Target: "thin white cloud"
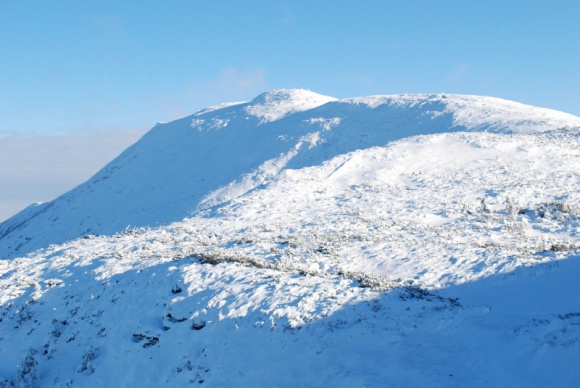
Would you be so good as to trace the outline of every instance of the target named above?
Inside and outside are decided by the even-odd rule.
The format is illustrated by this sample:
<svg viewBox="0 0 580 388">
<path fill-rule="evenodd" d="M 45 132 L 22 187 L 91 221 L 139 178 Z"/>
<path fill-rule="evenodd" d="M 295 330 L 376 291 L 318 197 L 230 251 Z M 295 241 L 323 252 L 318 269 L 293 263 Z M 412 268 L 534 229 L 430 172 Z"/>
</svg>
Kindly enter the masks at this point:
<svg viewBox="0 0 580 388">
<path fill-rule="evenodd" d="M 193 85 L 188 88 L 189 92 L 196 96 L 203 101 L 215 101 L 222 102 L 244 100 L 254 97 L 267 90 L 266 77 L 266 72 L 262 69 L 258 69 L 242 71 L 234 67 L 229 67 L 222 70 L 216 78 L 206 81 L 199 82 Z"/>
<path fill-rule="evenodd" d="M 110 14 L 105 15 L 99 15 L 94 18 L 92 23 L 92 27 L 101 32 L 113 35 L 114 36 L 120 36 L 125 34 L 125 20 L 118 15 Z"/>
<path fill-rule="evenodd" d="M 160 99 L 168 112 L 168 117 L 177 118 L 192 114 L 196 110 L 202 109 L 212 105 L 228 102 L 246 101 L 268 90 L 268 86 L 266 80 L 266 71 L 263 69 L 241 70 L 235 67 L 229 67 L 221 70 L 214 78 L 192 83 L 183 89 L 181 93 L 160 96 Z"/>
<path fill-rule="evenodd" d="M 459 84 L 463 83 L 469 74 L 470 70 L 469 64 L 465 62 L 457 62 L 454 67 L 447 75 L 447 80 L 454 84 Z"/>
</svg>

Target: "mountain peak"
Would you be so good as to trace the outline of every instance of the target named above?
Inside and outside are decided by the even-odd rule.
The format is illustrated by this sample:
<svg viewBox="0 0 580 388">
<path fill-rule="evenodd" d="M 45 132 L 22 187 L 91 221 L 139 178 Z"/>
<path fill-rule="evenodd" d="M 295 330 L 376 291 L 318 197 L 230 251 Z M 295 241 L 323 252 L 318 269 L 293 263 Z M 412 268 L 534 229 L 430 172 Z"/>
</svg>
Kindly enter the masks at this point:
<svg viewBox="0 0 580 388">
<path fill-rule="evenodd" d="M 305 100 L 319 100 L 330 101 L 335 100 L 335 98 L 316 93 L 305 89 L 287 89 L 281 88 L 279 89 L 275 89 L 262 93 L 252 100 L 252 103 L 262 104 L 263 103 L 277 103 L 289 101 L 294 102 L 299 102 Z"/>
<path fill-rule="evenodd" d="M 276 121 L 292 113 L 309 110 L 336 100 L 335 98 L 319 94 L 303 89 L 276 89 L 261 94 L 252 100 L 246 110 L 247 114 L 248 113 L 261 119 L 261 123 Z"/>
</svg>

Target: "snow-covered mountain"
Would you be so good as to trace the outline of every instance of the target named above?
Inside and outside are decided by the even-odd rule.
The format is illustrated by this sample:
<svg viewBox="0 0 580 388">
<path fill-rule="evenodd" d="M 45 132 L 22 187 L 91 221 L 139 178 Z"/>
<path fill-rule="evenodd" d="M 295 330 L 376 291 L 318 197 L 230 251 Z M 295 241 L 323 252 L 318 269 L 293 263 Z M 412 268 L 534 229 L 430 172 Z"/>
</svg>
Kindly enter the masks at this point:
<svg viewBox="0 0 580 388">
<path fill-rule="evenodd" d="M 206 384 L 212 386 L 386 386 L 495 386 L 499 385 L 570 386 L 580 378 L 580 298 L 577 285 L 580 269 L 580 117 L 489 97 L 450 95 L 373 96 L 339 100 L 302 90 L 274 90 L 249 102 L 217 105 L 171 123 L 160 124 L 84 184 L 48 203 L 29 207 L 0 226 L 0 372 L 0 386 L 114 386 Z"/>
<path fill-rule="evenodd" d="M 339 155 L 375 146 L 382 147 L 391 141 L 415 135 L 465 131 L 520 134 L 534 133 L 580 125 L 580 119 L 563 113 L 488 97 L 441 95 L 374 96 L 340 100 L 303 90 L 276 90 L 261 95 L 249 103 L 227 104 L 206 109 L 186 118 L 165 124 L 158 124 L 139 141 L 106 166 L 91 179 L 53 201 L 30 207 L 0 225 L 0 258 L 10 258 L 23 255 L 50 244 L 63 242 L 86 235 L 114 234 L 130 227 L 166 225 L 192 215 L 197 211 L 225 203 L 269 182 L 285 169 L 294 170 L 318 165 Z"/>
</svg>

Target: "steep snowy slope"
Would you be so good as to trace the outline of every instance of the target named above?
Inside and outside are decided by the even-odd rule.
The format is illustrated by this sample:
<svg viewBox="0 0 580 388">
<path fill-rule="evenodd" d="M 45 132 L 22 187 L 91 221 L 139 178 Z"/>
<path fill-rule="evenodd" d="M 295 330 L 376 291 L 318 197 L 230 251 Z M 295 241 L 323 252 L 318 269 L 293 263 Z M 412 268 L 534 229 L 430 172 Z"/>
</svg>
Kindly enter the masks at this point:
<svg viewBox="0 0 580 388">
<path fill-rule="evenodd" d="M 248 103 L 226 104 L 201 111 L 189 117 L 166 124 L 159 124 L 87 182 L 51 202 L 29 208 L 0 225 L 0 257 L 11 258 L 24 255 L 36 249 L 86 235 L 112 234 L 130 227 L 165 225 L 192 215 L 197 211 L 227 202 L 269 181 L 285 168 L 295 169 L 317 165 L 331 158 L 354 150 L 385 145 L 390 141 L 414 135 L 461 131 L 489 131 L 499 133 L 533 133 L 580 125 L 580 119 L 566 114 L 488 97 L 441 95 L 376 96 L 339 100 L 302 90 L 276 90 L 262 95 Z"/>
<path fill-rule="evenodd" d="M 580 377 L 580 299 L 577 292 L 580 273 L 580 129 L 566 129 L 524 134 L 450 133 L 416 136 L 339 155 L 320 164 L 292 170 L 287 169 L 247 194 L 165 227 L 132 229 L 112 236 L 90 236 L 35 252 L 28 257 L 0 261 L 0 386 L 183 386 L 189 384 L 216 386 L 531 386 L 574 386 Z"/>
</svg>

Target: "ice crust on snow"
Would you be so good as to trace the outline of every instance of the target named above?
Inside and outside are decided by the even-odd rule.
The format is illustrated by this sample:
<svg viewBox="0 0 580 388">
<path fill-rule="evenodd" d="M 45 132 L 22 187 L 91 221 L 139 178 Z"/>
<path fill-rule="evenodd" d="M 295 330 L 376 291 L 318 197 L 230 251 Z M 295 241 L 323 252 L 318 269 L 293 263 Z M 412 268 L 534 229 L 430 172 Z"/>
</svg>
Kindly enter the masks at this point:
<svg viewBox="0 0 580 388">
<path fill-rule="evenodd" d="M 580 119 L 563 113 L 488 97 L 445 95 L 375 96 L 338 100 L 301 90 L 278 90 L 261 95 L 252 102 L 221 105 L 171 123 L 159 124 L 85 184 L 51 202 L 30 207 L 0 226 L 0 316 L 0 386 L 182 385 L 192 383 L 219 386 L 237 385 L 380 386 L 572 386 L 578 379 L 580 307 L 577 291 L 580 257 Z"/>
</svg>

